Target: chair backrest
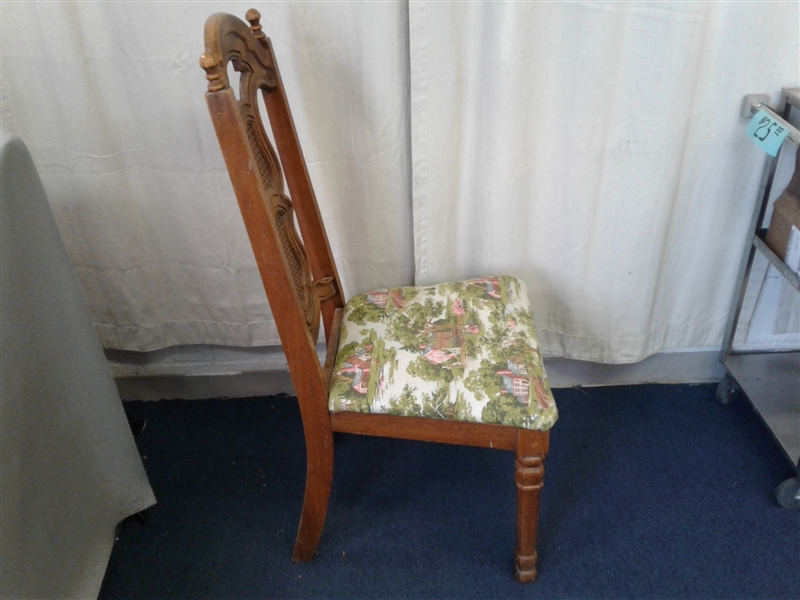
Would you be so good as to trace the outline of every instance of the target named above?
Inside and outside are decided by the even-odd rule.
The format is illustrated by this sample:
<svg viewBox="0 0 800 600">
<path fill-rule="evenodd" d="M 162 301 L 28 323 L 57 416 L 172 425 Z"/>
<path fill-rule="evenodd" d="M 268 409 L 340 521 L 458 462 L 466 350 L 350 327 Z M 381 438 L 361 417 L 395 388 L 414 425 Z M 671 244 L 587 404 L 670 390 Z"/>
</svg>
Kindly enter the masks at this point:
<svg viewBox="0 0 800 600">
<path fill-rule="evenodd" d="M 252 8 L 246 16 L 250 26 L 232 15 L 220 13 L 211 16 L 205 24 L 205 52 L 199 60 L 208 80 L 207 104 L 248 233 L 305 418 L 304 400 L 327 405 L 327 382 L 316 352 L 320 315 L 325 328 L 325 337 L 330 346 L 335 329 L 335 314 L 343 305 L 341 286 L 298 139 L 271 43 L 261 30 L 259 13 Z M 270 142 L 258 102 L 261 92 L 277 152 Z M 231 86 L 227 70 L 230 62 L 238 74 L 238 99 Z M 284 189 L 284 175 L 293 199 L 288 197 Z M 295 210 L 302 238 L 295 228 Z"/>
</svg>

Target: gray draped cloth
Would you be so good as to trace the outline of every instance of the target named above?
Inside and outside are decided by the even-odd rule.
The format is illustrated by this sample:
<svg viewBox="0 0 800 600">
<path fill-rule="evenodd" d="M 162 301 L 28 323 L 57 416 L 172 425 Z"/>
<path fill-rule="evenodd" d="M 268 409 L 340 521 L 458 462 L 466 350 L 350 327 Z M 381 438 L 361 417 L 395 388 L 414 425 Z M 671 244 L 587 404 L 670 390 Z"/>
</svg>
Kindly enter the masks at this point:
<svg viewBox="0 0 800 600">
<path fill-rule="evenodd" d="M 111 551 L 117 522 L 156 503 L 125 416 L 121 402 L 31 156 L 21 139 L 3 135 L 0 171 L 0 402 L 0 594 L 4 598 L 84 598 L 97 597 Z"/>
</svg>

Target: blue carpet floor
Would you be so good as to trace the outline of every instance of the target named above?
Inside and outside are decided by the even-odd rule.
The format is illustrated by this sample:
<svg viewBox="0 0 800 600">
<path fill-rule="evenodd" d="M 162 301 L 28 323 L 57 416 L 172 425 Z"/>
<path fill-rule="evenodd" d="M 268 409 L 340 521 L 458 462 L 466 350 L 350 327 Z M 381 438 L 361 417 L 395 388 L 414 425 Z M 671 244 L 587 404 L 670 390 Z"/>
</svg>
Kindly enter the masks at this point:
<svg viewBox="0 0 800 600">
<path fill-rule="evenodd" d="M 337 436 L 334 487 L 318 556 L 309 564 L 290 562 L 303 494 L 305 455 L 297 401 L 288 397 L 127 404 L 129 411 L 148 420 L 145 431 L 136 439 L 159 504 L 148 510 L 148 525 L 126 520 L 119 533 L 100 596 L 107 599 L 222 598 L 800 598 L 800 513 L 779 508 L 773 496 L 775 487 L 795 471 L 744 397 L 727 407 L 716 402 L 712 385 L 648 385 L 640 386 L 555 390 L 561 417 L 552 432 L 542 500 L 539 541 L 539 579 L 525 586 L 514 581 L 515 503 L 512 453 L 347 435 Z"/>
</svg>

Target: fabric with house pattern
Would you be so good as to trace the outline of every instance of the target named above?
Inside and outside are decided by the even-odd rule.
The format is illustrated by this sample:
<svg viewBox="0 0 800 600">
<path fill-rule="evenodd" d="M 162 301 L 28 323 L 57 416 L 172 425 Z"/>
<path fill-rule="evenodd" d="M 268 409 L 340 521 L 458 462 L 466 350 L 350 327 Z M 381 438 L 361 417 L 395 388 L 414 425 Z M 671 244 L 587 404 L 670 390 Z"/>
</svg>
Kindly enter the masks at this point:
<svg viewBox="0 0 800 600">
<path fill-rule="evenodd" d="M 544 368 L 533 324 L 531 309 L 524 282 L 515 277 L 498 276 L 425 287 L 400 287 L 368 292 L 352 298 L 345 306 L 336 363 L 332 375 L 329 402 L 330 410 L 368 412 L 489 423 L 539 430 L 549 430 L 557 419 L 557 410 Z"/>
</svg>

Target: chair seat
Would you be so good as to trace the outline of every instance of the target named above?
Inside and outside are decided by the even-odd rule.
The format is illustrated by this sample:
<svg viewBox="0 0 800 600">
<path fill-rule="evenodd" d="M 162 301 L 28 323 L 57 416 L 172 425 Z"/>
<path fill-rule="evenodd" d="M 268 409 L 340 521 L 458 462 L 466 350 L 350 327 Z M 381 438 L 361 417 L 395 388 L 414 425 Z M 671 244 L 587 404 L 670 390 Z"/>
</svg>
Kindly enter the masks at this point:
<svg viewBox="0 0 800 600">
<path fill-rule="evenodd" d="M 490 423 L 544 431 L 549 430 L 557 419 L 557 409 L 547 379 L 533 326 L 531 309 L 524 282 L 515 277 L 499 276 L 424 287 L 399 287 L 364 293 L 354 297 L 345 305 L 339 344 L 329 397 L 330 411 L 351 411 Z"/>
</svg>

